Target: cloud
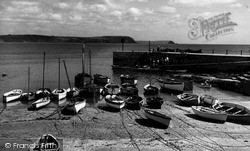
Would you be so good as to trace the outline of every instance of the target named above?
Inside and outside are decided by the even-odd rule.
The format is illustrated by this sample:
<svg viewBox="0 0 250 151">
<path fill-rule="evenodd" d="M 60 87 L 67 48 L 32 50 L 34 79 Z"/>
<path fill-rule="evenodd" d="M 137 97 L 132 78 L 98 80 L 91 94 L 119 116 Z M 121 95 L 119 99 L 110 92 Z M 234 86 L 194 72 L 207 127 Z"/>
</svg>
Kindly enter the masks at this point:
<svg viewBox="0 0 250 151">
<path fill-rule="evenodd" d="M 243 4 L 239 3 L 233 3 L 235 4 L 230 4 L 230 7 L 237 8 L 243 7 Z"/>
<path fill-rule="evenodd" d="M 175 7 L 171 7 L 171 6 L 166 5 L 161 7 L 160 7 L 159 11 L 163 13 L 171 13 L 176 12 L 176 8 Z"/>
<path fill-rule="evenodd" d="M 69 4 L 68 4 L 64 2 L 60 2 L 59 4 L 58 2 L 58 7 L 62 9 L 66 9 L 70 8 Z"/>
<path fill-rule="evenodd" d="M 137 8 L 133 7 L 132 7 L 128 9 L 127 12 L 129 15 L 134 16 L 141 16 L 143 14 L 141 10 Z"/>
<path fill-rule="evenodd" d="M 90 8 L 95 11 L 99 12 L 103 12 L 107 10 L 108 9 L 105 5 L 101 4 L 93 4 L 95 5 L 91 5 Z"/>
<path fill-rule="evenodd" d="M 169 4 L 173 5 L 176 4 L 180 4 L 188 6 L 203 6 L 215 4 L 229 4 L 237 2 L 237 0 L 170 0 Z"/>
</svg>

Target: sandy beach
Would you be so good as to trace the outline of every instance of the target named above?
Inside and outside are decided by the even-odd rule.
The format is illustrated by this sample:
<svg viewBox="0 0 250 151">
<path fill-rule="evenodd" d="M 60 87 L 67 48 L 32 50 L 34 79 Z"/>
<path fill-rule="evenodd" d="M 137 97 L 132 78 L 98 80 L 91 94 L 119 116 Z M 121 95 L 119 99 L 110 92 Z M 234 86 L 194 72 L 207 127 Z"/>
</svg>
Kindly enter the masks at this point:
<svg viewBox="0 0 250 151">
<path fill-rule="evenodd" d="M 133 110 L 123 109 L 120 111 L 116 111 L 106 106 L 105 102 L 101 101 L 93 107 L 88 107 L 81 110 L 80 114 L 73 116 L 64 116 L 59 112 L 60 108 L 51 107 L 42 109 L 38 111 L 27 111 L 27 109 L 17 109 L 7 108 L 1 111 L 0 123 L 1 135 L 1 140 L 0 144 L 1 150 L 11 150 L 3 146 L 7 139 L 13 138 L 27 141 L 30 138 L 38 138 L 44 134 L 49 133 L 60 139 L 63 139 L 63 150 L 67 151 L 94 150 L 156 150 L 225 150 L 250 150 L 250 123 L 239 123 L 232 121 L 223 123 L 219 123 L 202 119 L 194 115 L 190 107 L 181 106 L 173 95 L 168 97 L 170 98 L 165 99 L 161 109 L 154 109 L 173 118 L 168 129 L 147 119 L 144 115 L 143 110 Z"/>
</svg>

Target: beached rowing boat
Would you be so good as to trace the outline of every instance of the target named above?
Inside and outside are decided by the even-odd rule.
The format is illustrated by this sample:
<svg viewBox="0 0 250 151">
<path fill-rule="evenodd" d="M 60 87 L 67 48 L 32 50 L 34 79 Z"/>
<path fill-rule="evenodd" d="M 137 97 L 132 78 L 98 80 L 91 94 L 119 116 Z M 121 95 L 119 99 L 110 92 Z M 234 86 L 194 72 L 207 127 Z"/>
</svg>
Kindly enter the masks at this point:
<svg viewBox="0 0 250 151">
<path fill-rule="evenodd" d="M 159 89 L 155 86 L 150 84 L 148 84 L 144 86 L 144 94 L 147 95 L 154 95 L 158 94 Z"/>
<path fill-rule="evenodd" d="M 124 107 L 125 106 L 125 102 L 120 96 L 116 95 L 107 95 L 105 98 L 106 104 L 111 107 L 118 109 L 120 109 Z"/>
<path fill-rule="evenodd" d="M 228 120 L 232 120 L 246 122 L 250 122 L 250 110 L 247 108 L 241 105 L 232 103 L 225 102 L 222 102 L 218 103 L 219 104 L 213 106 L 214 109 L 220 111 L 224 111 L 228 116 Z"/>
<path fill-rule="evenodd" d="M 210 95 L 205 95 L 207 94 L 203 95 L 200 95 L 198 99 L 200 100 L 200 103 L 203 103 L 208 106 L 212 106 L 218 104 L 219 102 L 219 100 L 217 98 Z"/>
<path fill-rule="evenodd" d="M 163 99 L 159 97 L 150 97 L 146 99 L 146 102 L 149 107 L 157 107 L 161 108 L 161 106 L 163 103 Z"/>
<path fill-rule="evenodd" d="M 6 103 L 20 99 L 21 96 L 23 92 L 21 89 L 14 89 L 14 90 L 7 92 L 3 94 L 3 101 Z"/>
<path fill-rule="evenodd" d="M 125 83 L 124 82 L 121 86 L 121 94 L 124 95 L 129 95 L 127 96 L 134 95 L 138 95 L 138 91 L 139 91 L 135 84 Z"/>
<path fill-rule="evenodd" d="M 120 86 L 117 84 L 113 83 L 109 83 L 105 85 L 104 88 L 101 93 L 104 95 L 116 95 L 120 93 Z"/>
<path fill-rule="evenodd" d="M 67 91 L 67 95 L 65 95 L 69 98 L 77 96 L 79 93 L 79 89 L 75 87 L 71 87 L 73 88 L 69 88 L 65 91 Z"/>
<path fill-rule="evenodd" d="M 34 141 L 34 147 L 30 147 L 29 150 L 30 151 L 59 151 L 61 146 L 57 138 L 56 139 L 53 135 L 49 134 L 44 134 L 46 135 L 42 135 L 41 139 L 40 137 L 35 143 Z"/>
<path fill-rule="evenodd" d="M 38 109 L 44 107 L 50 103 L 51 101 L 50 97 L 45 97 L 41 98 L 31 104 L 32 105 L 28 107 L 28 110 L 33 110 Z"/>
<path fill-rule="evenodd" d="M 149 119 L 150 119 L 159 123 L 163 124 L 168 127 L 170 123 L 171 117 L 165 115 L 155 111 L 144 109 L 145 116 Z"/>
<path fill-rule="evenodd" d="M 184 82 L 178 81 L 174 79 L 167 78 L 165 79 L 160 79 L 162 78 L 158 79 L 158 81 L 162 90 L 167 90 L 179 92 L 183 92 L 184 88 Z"/>
<path fill-rule="evenodd" d="M 178 101 L 179 99 L 181 103 L 189 106 L 198 105 L 200 105 L 200 101 L 199 96 L 194 94 L 188 93 L 184 93 L 177 95 Z"/>
<path fill-rule="evenodd" d="M 51 90 L 48 88 L 42 88 L 38 89 L 35 93 L 35 98 L 38 99 L 52 95 L 51 94 Z"/>
<path fill-rule="evenodd" d="M 86 99 L 80 97 L 74 98 L 76 101 L 77 102 L 71 103 L 62 109 L 61 112 L 63 115 L 77 115 L 75 114 L 79 113 L 80 110 L 86 106 Z"/>
<path fill-rule="evenodd" d="M 195 114 L 203 118 L 214 120 L 218 121 L 225 122 L 228 116 L 225 112 L 218 111 L 212 108 L 200 106 L 192 106 L 192 109 Z"/>
<path fill-rule="evenodd" d="M 54 89 L 52 93 L 55 100 L 60 100 L 66 98 L 67 94 L 67 91 L 64 89 L 55 89 L 55 91 Z"/>
<path fill-rule="evenodd" d="M 137 95 L 132 95 L 134 96 L 131 96 L 125 99 L 126 108 L 136 108 L 140 107 L 140 103 L 142 102 L 142 97 L 141 97 Z"/>
</svg>

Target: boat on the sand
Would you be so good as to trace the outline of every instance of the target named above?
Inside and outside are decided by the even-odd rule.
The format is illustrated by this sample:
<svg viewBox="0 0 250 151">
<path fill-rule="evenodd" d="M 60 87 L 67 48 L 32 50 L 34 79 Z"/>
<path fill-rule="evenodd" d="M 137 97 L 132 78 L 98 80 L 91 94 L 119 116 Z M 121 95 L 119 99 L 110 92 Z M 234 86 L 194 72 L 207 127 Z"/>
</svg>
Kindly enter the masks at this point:
<svg viewBox="0 0 250 151">
<path fill-rule="evenodd" d="M 35 93 L 35 99 L 37 99 L 45 97 L 50 96 L 52 92 L 51 91 L 49 88 L 39 88 Z"/>
<path fill-rule="evenodd" d="M 144 109 L 145 116 L 147 117 L 147 118 L 162 124 L 168 127 L 170 123 L 171 117 L 165 115 L 155 111 Z"/>
<path fill-rule="evenodd" d="M 184 88 L 184 82 L 176 80 L 177 79 L 167 78 L 163 79 L 159 78 L 158 81 L 162 90 L 168 90 L 178 92 L 183 92 Z"/>
<path fill-rule="evenodd" d="M 21 89 L 16 89 L 12 90 L 3 94 L 3 102 L 7 103 L 12 101 L 16 101 L 16 100 L 20 99 L 21 96 L 23 92 Z"/>
<path fill-rule="evenodd" d="M 80 110 L 86 106 L 86 99 L 79 97 L 74 98 L 76 101 L 69 104 L 62 109 L 61 112 L 63 115 L 77 115 L 75 114 L 79 113 Z"/>
<path fill-rule="evenodd" d="M 130 96 L 127 98 L 125 100 L 126 107 L 131 108 L 136 107 L 140 107 L 140 103 L 142 102 L 142 97 L 141 97 L 137 95 L 132 95 L 134 96 Z"/>
<path fill-rule="evenodd" d="M 78 88 L 74 87 L 70 88 L 69 88 L 65 91 L 67 91 L 67 93 L 66 97 L 69 98 L 74 97 L 78 95 L 80 90 Z"/>
<path fill-rule="evenodd" d="M 149 107 L 159 107 L 160 108 L 163 103 L 163 99 L 160 97 L 150 97 L 146 99 L 146 102 Z"/>
<path fill-rule="evenodd" d="M 67 94 L 67 91 L 64 89 L 55 89 L 55 91 L 54 89 L 52 93 L 55 100 L 60 100 L 66 98 Z"/>
<path fill-rule="evenodd" d="M 101 92 L 101 94 L 106 95 L 116 95 L 120 93 L 120 86 L 117 84 L 113 83 L 109 83 L 105 85 Z"/>
<path fill-rule="evenodd" d="M 138 95 L 138 91 L 139 91 L 135 84 L 125 83 L 124 82 L 121 86 L 121 94 L 124 95 L 128 95 L 129 96 L 134 95 Z"/>
<path fill-rule="evenodd" d="M 208 106 L 212 106 L 218 104 L 219 102 L 219 101 L 216 97 L 209 95 L 203 94 L 205 95 L 200 95 L 199 97 L 200 103 L 202 103 Z"/>
<path fill-rule="evenodd" d="M 111 107 L 116 109 L 120 109 L 124 107 L 125 106 L 125 102 L 123 98 L 117 95 L 107 95 L 105 98 L 106 104 Z"/>
<path fill-rule="evenodd" d="M 222 111 L 226 113 L 228 116 L 228 120 L 232 120 L 246 122 L 250 122 L 250 110 L 248 108 L 238 104 L 225 102 L 222 102 L 218 103 L 219 104 L 213 106 L 214 109 L 218 111 Z"/>
<path fill-rule="evenodd" d="M 192 106 L 192 109 L 194 113 L 200 117 L 212 120 L 221 121 L 219 122 L 224 122 L 226 121 L 228 116 L 227 113 L 215 110 L 215 109 L 207 107 L 201 106 Z"/>
<path fill-rule="evenodd" d="M 148 84 L 144 86 L 144 95 L 154 95 L 158 94 L 159 89 L 155 86 L 150 84 Z"/>
<path fill-rule="evenodd" d="M 44 134 L 46 135 L 42 135 L 35 143 L 34 141 L 34 147 L 30 147 L 29 151 L 59 151 L 61 147 L 61 146 L 57 138 L 56 139 L 53 135 L 49 134 Z"/>
<path fill-rule="evenodd" d="M 178 101 L 179 99 L 181 103 L 189 106 L 195 106 L 200 105 L 200 100 L 198 95 L 189 93 L 183 93 L 178 95 L 177 94 Z"/>
<path fill-rule="evenodd" d="M 28 108 L 28 110 L 34 110 L 44 107 L 50 103 L 51 101 L 50 97 L 45 97 L 41 98 L 32 103 Z"/>
</svg>

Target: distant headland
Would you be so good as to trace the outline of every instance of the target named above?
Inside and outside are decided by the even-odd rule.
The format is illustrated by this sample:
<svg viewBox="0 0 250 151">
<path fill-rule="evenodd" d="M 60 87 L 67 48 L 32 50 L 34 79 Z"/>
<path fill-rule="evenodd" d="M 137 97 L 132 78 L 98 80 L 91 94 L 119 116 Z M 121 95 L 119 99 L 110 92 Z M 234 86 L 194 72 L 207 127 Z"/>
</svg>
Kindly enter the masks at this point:
<svg viewBox="0 0 250 151">
<path fill-rule="evenodd" d="M 129 43 L 136 43 L 136 41 L 132 38 L 128 36 L 107 36 L 89 37 L 73 37 L 55 36 L 36 35 L 0 35 L 0 42 L 38 42 L 57 43 L 122 43 L 120 42 Z"/>
</svg>

